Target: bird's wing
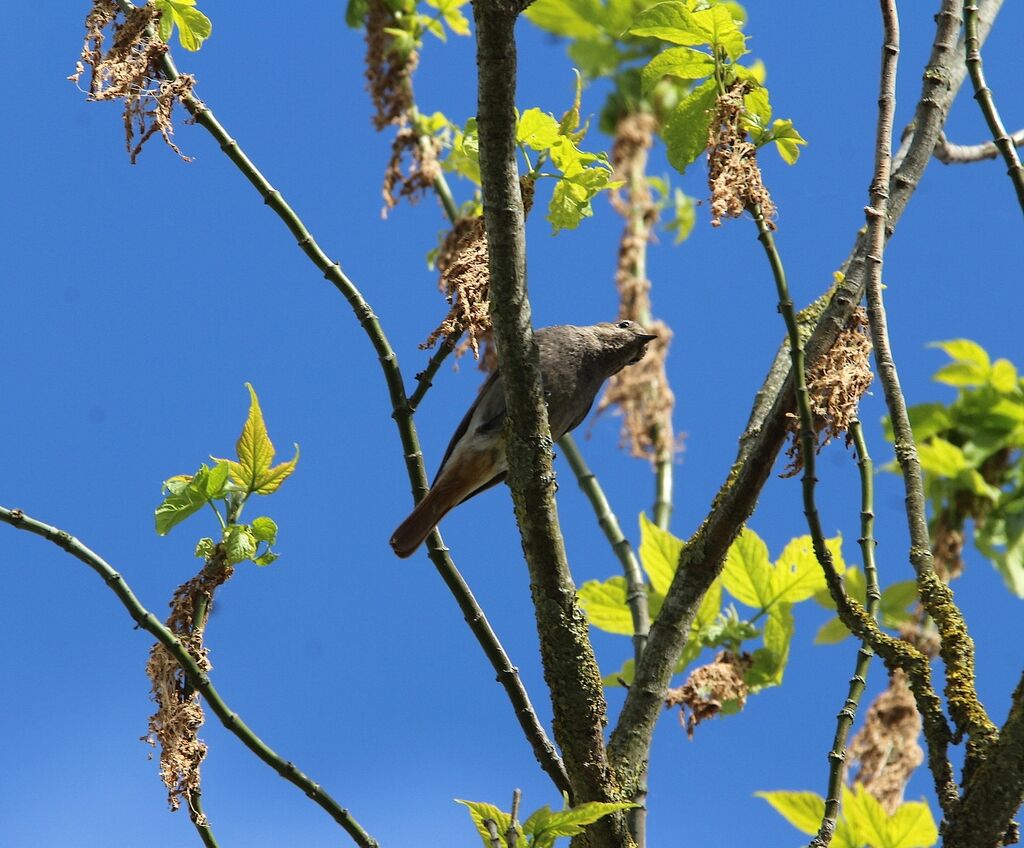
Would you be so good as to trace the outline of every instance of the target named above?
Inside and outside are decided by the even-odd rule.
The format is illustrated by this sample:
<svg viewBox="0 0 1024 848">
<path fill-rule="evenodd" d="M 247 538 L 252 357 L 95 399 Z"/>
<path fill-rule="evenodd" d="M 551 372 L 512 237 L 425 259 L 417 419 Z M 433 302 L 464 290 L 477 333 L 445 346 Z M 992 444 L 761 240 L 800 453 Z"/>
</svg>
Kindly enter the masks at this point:
<svg viewBox="0 0 1024 848">
<path fill-rule="evenodd" d="M 447 448 L 434 479 L 436 481 L 458 443 L 467 432 L 470 424 L 478 408 L 482 404 L 486 405 L 487 418 L 479 425 L 478 430 L 485 432 L 497 426 L 501 426 L 505 413 L 505 407 L 503 387 L 498 383 L 499 373 L 496 368 L 489 376 L 479 391 L 477 397 L 466 413 L 456 429 Z"/>
</svg>

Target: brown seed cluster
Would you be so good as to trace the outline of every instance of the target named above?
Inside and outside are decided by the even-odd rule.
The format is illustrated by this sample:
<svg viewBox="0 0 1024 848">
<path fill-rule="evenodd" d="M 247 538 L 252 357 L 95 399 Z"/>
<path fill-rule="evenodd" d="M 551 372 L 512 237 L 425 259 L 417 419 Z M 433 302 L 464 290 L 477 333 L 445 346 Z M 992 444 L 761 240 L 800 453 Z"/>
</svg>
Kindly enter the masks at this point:
<svg viewBox="0 0 1024 848">
<path fill-rule="evenodd" d="M 459 358 L 469 350 L 480 360 L 480 369 L 489 372 L 497 368 L 497 357 L 493 342 L 492 327 L 489 312 L 489 268 L 485 224 L 482 215 L 470 218 L 459 218 L 446 236 L 441 246 L 436 263 L 440 273 L 439 287 L 450 305 L 447 316 L 420 347 L 429 349 L 440 339 L 464 333 L 468 335 L 454 351 Z M 532 179 L 522 178 L 519 183 L 525 214 L 529 214 L 533 204 L 535 183 Z"/>
<path fill-rule="evenodd" d="M 85 36 L 81 53 L 74 72 L 68 79 L 78 84 L 87 66 L 91 69 L 88 91 L 89 99 L 95 101 L 120 100 L 124 102 L 123 119 L 126 137 L 126 146 L 133 164 L 147 141 L 158 132 L 167 145 L 185 161 L 190 161 L 172 140 L 173 131 L 172 112 L 175 104 L 190 97 L 195 83 L 193 76 L 181 74 L 174 80 L 168 80 L 160 67 L 160 59 L 166 50 L 165 44 L 147 32 L 147 28 L 156 25 L 160 13 L 149 5 L 137 7 L 121 20 L 118 6 L 111 0 L 95 0 L 85 20 Z M 108 29 L 112 29 L 112 44 L 104 50 Z"/>
<path fill-rule="evenodd" d="M 183 797 L 188 805 L 189 796 L 200 788 L 200 767 L 208 748 L 197 736 L 204 721 L 204 713 L 198 697 L 178 663 L 162 644 L 156 643 L 151 650 L 145 671 L 151 682 L 151 696 L 157 705 L 157 710 L 149 719 L 146 741 L 160 747 L 160 776 L 168 791 L 168 802 L 171 810 L 178 810 Z M 178 587 L 171 600 L 171 614 L 165 624 L 182 643 L 203 670 L 208 671 L 211 666 L 203 639 L 203 622 L 196 622 L 196 601 L 201 597 L 206 598 L 207 608 L 211 607 L 215 590 L 230 577 L 233 569 L 219 550 L 197 576 Z M 205 824 L 205 819 L 189 805 L 191 817 L 200 824 Z"/>
<path fill-rule="evenodd" d="M 718 654 L 712 662 L 694 669 L 683 686 L 666 691 L 666 708 L 680 707 L 679 720 L 686 730 L 688 738 L 693 739 L 695 727 L 705 720 L 713 717 L 719 713 L 726 702 L 737 702 L 741 708 L 745 702 L 749 691 L 743 677 L 752 664 L 749 655 L 723 651 Z"/>
<path fill-rule="evenodd" d="M 385 30 L 396 27 L 397 22 L 392 11 L 385 0 L 370 0 L 367 17 L 365 38 L 367 47 L 365 59 L 367 85 L 376 111 L 372 121 L 376 129 L 381 130 L 392 124 L 404 125 L 413 106 L 412 75 L 418 63 L 418 53 L 414 50 L 404 53 L 395 49 L 393 36 Z"/>
<path fill-rule="evenodd" d="M 875 699 L 868 711 L 864 725 L 851 742 L 850 753 L 861 765 L 853 783 L 859 783 L 878 800 L 890 816 L 902 802 L 906 786 L 912 773 L 923 761 L 923 752 L 917 741 L 923 726 L 903 670 L 896 669 L 892 674 L 888 688 Z"/>
<path fill-rule="evenodd" d="M 639 322 L 658 337 L 647 347 L 647 354 L 641 362 L 616 374 L 610 379 L 598 406 L 598 413 L 617 406 L 623 417 L 621 445 L 628 447 L 633 456 L 669 462 L 681 446 L 673 431 L 672 416 L 675 400 L 669 385 L 665 366 L 672 333 L 665 323 L 651 319 L 650 282 L 645 273 L 646 244 L 653 239 L 653 232 L 658 220 L 658 208 L 653 201 L 646 176 L 648 153 L 658 126 L 655 118 L 647 112 L 636 112 L 625 115 L 618 124 L 612 154 L 615 179 L 623 181 L 626 186 L 613 191 L 612 206 L 627 220 L 619 246 L 616 282 L 620 304 L 618 317 Z"/>
<path fill-rule="evenodd" d="M 388 212 L 398 204 L 400 198 L 406 198 L 413 204 L 431 188 L 441 169 L 438 157 L 441 150 L 441 140 L 431 137 L 422 136 L 411 126 L 402 126 L 397 132 L 392 145 L 390 158 L 385 173 L 382 191 L 385 204 L 381 216 L 387 218 Z M 407 167 L 403 171 L 403 162 L 408 162 Z"/>
<path fill-rule="evenodd" d="M 737 82 L 718 98 L 714 115 L 709 128 L 708 145 L 708 172 L 712 226 L 720 226 L 722 217 L 739 218 L 749 207 L 758 206 L 769 228 L 775 229 L 771 219 L 776 215 L 776 208 L 763 182 L 756 156 L 756 148 L 748 139 L 743 124 L 745 83 Z"/>
<path fill-rule="evenodd" d="M 860 399 L 865 394 L 873 379 L 870 361 L 872 347 L 867 329 L 868 323 L 866 313 L 859 307 L 851 316 L 846 328 L 840 333 L 832 347 L 806 370 L 806 378 L 819 451 L 832 440 L 848 430 L 851 421 L 856 417 Z M 790 412 L 788 419 L 788 428 L 793 435 L 791 444 L 787 451 L 790 463 L 782 476 L 791 478 L 804 467 L 799 436 L 800 426 L 798 416 Z"/>
</svg>

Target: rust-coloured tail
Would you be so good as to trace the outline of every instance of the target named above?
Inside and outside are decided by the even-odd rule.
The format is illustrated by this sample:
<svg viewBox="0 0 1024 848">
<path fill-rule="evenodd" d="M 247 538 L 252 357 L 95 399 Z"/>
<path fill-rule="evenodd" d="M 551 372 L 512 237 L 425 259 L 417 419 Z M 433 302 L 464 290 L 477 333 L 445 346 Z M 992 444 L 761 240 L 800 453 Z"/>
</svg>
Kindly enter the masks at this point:
<svg viewBox="0 0 1024 848">
<path fill-rule="evenodd" d="M 400 558 L 407 558 L 421 545 L 443 517 L 457 504 L 458 500 L 452 497 L 453 493 L 450 487 L 434 486 L 394 532 L 390 540 L 391 547 Z"/>
</svg>

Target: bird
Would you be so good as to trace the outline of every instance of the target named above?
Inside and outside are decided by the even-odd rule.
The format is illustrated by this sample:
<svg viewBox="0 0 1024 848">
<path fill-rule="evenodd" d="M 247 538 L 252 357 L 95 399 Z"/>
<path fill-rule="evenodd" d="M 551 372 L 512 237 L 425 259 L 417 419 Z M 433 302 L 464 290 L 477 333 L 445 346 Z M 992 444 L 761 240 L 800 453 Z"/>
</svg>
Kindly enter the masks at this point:
<svg viewBox="0 0 1024 848">
<path fill-rule="evenodd" d="M 648 343 L 657 338 L 634 321 L 623 320 L 587 326 L 559 325 L 538 329 L 534 335 L 539 355 L 539 362 L 552 439 L 556 441 L 583 422 L 605 380 L 644 357 Z M 405 558 L 414 553 L 445 515 L 453 508 L 504 480 L 507 474 L 504 434 L 506 403 L 501 373 L 497 368 L 489 376 L 455 431 L 428 492 L 390 537 L 390 545 L 399 557 Z"/>
</svg>

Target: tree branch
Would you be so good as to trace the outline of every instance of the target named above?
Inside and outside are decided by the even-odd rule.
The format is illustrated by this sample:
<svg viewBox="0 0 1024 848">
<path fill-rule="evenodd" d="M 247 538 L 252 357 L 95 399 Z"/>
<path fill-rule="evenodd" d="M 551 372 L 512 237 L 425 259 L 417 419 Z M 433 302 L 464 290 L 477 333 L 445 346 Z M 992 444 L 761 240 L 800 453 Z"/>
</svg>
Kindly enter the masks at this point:
<svg viewBox="0 0 1024 848">
<path fill-rule="evenodd" d="M 346 299 L 375 350 L 385 378 L 414 499 L 419 501 L 429 488 L 417 434 L 397 358 L 373 311 L 338 263 L 330 260 L 283 197 L 266 179 L 202 101 L 190 94 L 183 102 L 198 124 L 205 128 L 297 239 L 298 245 L 313 263 Z M 508 657 L 479 605 L 456 567 L 439 533 L 436 529 L 426 541 L 430 559 L 455 597 L 471 630 L 494 668 L 539 763 L 560 791 L 569 791 L 569 783 L 563 764 L 538 719 L 516 669 Z M 167 50 L 161 57 L 162 70 L 169 80 L 175 80 L 179 74 Z M 126 13 L 133 7 L 129 0 L 115 0 Z"/>
<path fill-rule="evenodd" d="M 222 724 L 261 760 L 275 770 L 279 775 L 299 788 L 338 823 L 361 848 L 379 848 L 379 843 L 365 831 L 346 809 L 342 808 L 328 793 L 290 762 L 286 761 L 261 740 L 224 701 L 210 679 L 185 647 L 136 597 L 122 576 L 98 555 L 65 531 L 28 517 L 20 510 L 0 507 L 0 521 L 18 529 L 24 530 L 50 541 L 88 566 L 101 577 L 118 598 L 138 626 L 151 634 L 172 654 L 196 690 L 200 692 Z"/>
<path fill-rule="evenodd" d="M 509 481 L 530 577 L 545 675 L 553 703 L 555 737 L 561 746 L 576 802 L 619 800 L 619 791 L 606 761 L 603 733 L 607 710 L 600 675 L 589 639 L 587 622 L 577 605 L 554 502 L 555 479 L 552 467 L 552 445 L 527 292 L 523 204 L 517 170 L 515 136 L 516 45 L 513 31 L 520 6 L 500 0 L 478 0 L 474 4 L 477 47 L 480 166 L 490 274 L 490 309 L 506 396 L 505 441 Z M 591 843 L 611 847 L 631 844 L 622 814 L 603 817 L 589 832 Z"/>
<path fill-rule="evenodd" d="M 966 63 L 975 91 L 975 98 L 979 105 L 993 138 L 993 143 L 999 150 L 1007 166 L 1007 172 L 1013 184 L 1021 210 L 1024 212 L 1024 169 L 1017 154 L 1016 147 L 1006 130 L 998 111 L 991 91 L 988 87 L 984 75 L 978 31 L 978 9 L 977 0 L 964 0 Z"/>
<path fill-rule="evenodd" d="M 786 436 L 786 415 L 792 408 L 792 382 L 783 359 L 778 358 L 758 394 L 732 470 L 712 502 L 707 518 L 684 546 L 677 572 L 658 617 L 652 625 L 648 645 L 609 743 L 609 756 L 627 792 L 641 772 L 648 753 L 651 736 L 674 665 L 686 643 L 690 624 L 701 600 L 721 569 L 726 551 L 754 506 Z M 889 227 L 894 227 L 923 175 L 952 102 L 966 74 L 964 58 L 956 43 L 960 27 L 959 0 L 942 0 L 933 47 L 923 77 L 922 93 L 916 109 L 915 130 L 901 167 L 890 182 Z M 844 278 L 823 310 L 806 345 L 807 359 L 813 362 L 832 346 L 864 293 L 866 242 L 861 234 L 844 266 Z M 981 0 L 979 41 L 985 36 L 1003 0 Z"/>
<path fill-rule="evenodd" d="M 967 164 L 997 158 L 1000 154 L 1000 150 L 992 140 L 976 145 L 961 145 L 950 142 L 942 132 L 934 152 L 935 158 L 944 164 Z M 1010 139 L 1015 147 L 1024 147 L 1024 129 L 1020 129 L 1011 135 Z"/>
</svg>

